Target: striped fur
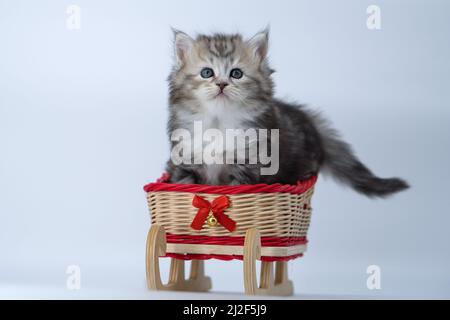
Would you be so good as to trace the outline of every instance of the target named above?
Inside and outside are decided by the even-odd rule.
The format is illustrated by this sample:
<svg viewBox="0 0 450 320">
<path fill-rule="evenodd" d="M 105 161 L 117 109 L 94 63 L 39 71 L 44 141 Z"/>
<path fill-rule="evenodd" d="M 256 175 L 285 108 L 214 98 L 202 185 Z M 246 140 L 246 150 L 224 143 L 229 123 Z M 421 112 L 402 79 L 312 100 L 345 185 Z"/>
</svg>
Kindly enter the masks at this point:
<svg viewBox="0 0 450 320">
<path fill-rule="evenodd" d="M 376 177 L 368 168 L 357 159 L 349 145 L 340 139 L 338 135 L 322 117 L 300 105 L 290 104 L 274 98 L 274 84 L 271 76 L 273 72 L 267 60 L 268 42 L 268 32 L 264 31 L 247 40 L 238 34 L 233 35 L 215 34 L 210 36 L 200 35 L 195 39 L 180 31 L 175 31 L 175 63 L 169 78 L 170 97 L 169 102 L 170 119 L 168 125 L 169 136 L 175 129 L 182 128 L 192 131 L 194 121 L 202 121 L 206 129 L 210 128 L 227 129 L 279 129 L 280 166 L 277 174 L 266 176 L 260 174 L 261 165 L 239 164 L 208 165 L 202 164 L 189 164 L 174 165 L 170 159 L 167 166 L 172 182 L 220 185 L 233 184 L 277 183 L 292 184 L 316 174 L 323 169 L 327 169 L 334 177 L 358 191 L 368 196 L 385 196 L 407 188 L 407 183 L 398 178 L 384 179 Z M 208 79 L 201 78 L 200 73 L 205 66 L 214 70 L 214 76 Z M 234 68 L 242 69 L 244 76 L 240 79 L 230 78 L 230 71 Z M 218 95 L 218 82 L 228 83 L 224 90 L 224 95 Z"/>
</svg>

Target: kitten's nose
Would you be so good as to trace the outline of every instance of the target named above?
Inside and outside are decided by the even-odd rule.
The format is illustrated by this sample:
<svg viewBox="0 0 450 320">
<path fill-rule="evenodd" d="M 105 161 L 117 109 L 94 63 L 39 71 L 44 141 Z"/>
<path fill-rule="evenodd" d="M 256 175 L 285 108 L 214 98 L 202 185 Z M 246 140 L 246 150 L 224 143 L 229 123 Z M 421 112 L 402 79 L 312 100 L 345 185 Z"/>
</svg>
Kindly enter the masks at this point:
<svg viewBox="0 0 450 320">
<path fill-rule="evenodd" d="M 219 86 L 220 90 L 223 91 L 225 87 L 229 85 L 229 83 L 225 82 L 220 82 L 215 84 L 218 86 Z"/>
</svg>

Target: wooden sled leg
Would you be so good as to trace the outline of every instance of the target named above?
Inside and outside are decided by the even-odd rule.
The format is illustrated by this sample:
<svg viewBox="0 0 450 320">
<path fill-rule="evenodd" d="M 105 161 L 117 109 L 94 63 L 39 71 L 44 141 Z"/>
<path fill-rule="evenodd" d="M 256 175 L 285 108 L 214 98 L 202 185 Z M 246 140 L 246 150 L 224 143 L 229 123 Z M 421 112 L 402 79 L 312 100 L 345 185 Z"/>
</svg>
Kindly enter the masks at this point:
<svg viewBox="0 0 450 320">
<path fill-rule="evenodd" d="M 288 296 L 293 294 L 293 285 L 287 276 L 287 262 L 280 261 L 275 264 L 275 277 L 273 271 L 273 262 L 269 262 L 265 261 L 261 262 L 260 281 L 260 285 L 257 284 L 256 269 L 256 260 L 261 258 L 261 242 L 259 232 L 255 229 L 249 229 L 246 233 L 244 248 L 244 281 L 245 293 L 249 295 L 263 295 Z"/>
<path fill-rule="evenodd" d="M 146 271 L 148 288 L 154 290 L 165 290 L 188 291 L 207 291 L 211 289 L 211 279 L 204 274 L 204 261 L 193 260 L 191 266 L 190 277 L 185 280 L 185 261 L 179 259 L 171 258 L 171 263 L 170 267 L 169 280 L 167 284 L 163 284 L 161 280 L 159 265 L 159 257 L 166 255 L 166 235 L 163 227 L 158 225 L 153 225 L 150 229 L 147 239 L 146 262 Z"/>
<path fill-rule="evenodd" d="M 245 293 L 249 295 L 253 295 L 257 294 L 257 290 L 258 288 L 257 284 L 256 271 L 256 259 L 260 259 L 261 255 L 260 244 L 261 246 L 260 236 L 259 232 L 255 229 L 249 229 L 246 233 L 244 244 L 243 264 L 244 270 L 244 283 Z"/>
</svg>

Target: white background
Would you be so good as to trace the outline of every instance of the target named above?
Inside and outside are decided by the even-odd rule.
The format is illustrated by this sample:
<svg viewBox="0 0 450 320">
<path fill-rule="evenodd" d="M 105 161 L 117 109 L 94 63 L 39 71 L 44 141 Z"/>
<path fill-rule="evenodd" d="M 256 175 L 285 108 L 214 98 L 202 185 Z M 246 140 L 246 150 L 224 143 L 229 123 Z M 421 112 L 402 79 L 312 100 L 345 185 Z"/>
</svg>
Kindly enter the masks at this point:
<svg viewBox="0 0 450 320">
<path fill-rule="evenodd" d="M 295 1 L 229 0 L 225 2 L 199 1 L 0 1 L 0 298 L 242 298 L 242 262 L 208 261 L 206 272 L 212 276 L 215 295 L 202 295 L 148 292 L 145 286 L 144 247 L 150 221 L 142 186 L 160 176 L 169 152 L 165 130 L 167 114 L 167 78 L 171 65 L 171 25 L 187 32 L 238 31 L 249 37 L 270 22 L 271 28 L 270 60 L 276 71 L 277 95 L 321 109 L 354 147 L 362 160 L 381 176 L 399 176 L 407 179 L 413 188 L 386 200 L 370 200 L 336 184 L 330 179 L 320 179 L 316 191 L 309 249 L 304 258 L 290 263 L 289 270 L 296 287 L 296 298 L 373 297 L 443 297 L 450 298 L 450 233 L 449 194 L 450 81 L 449 4 L 445 1 Z M 81 30 L 71 31 L 66 28 L 66 6 L 74 3 L 81 7 Z M 366 268 L 373 263 L 381 268 L 381 290 L 369 291 L 366 286 Z M 81 269 L 81 291 L 66 290 L 67 265 L 79 265 Z M 382 30 L 368 30 L 366 9 L 372 3 L 381 7 Z M 167 271 L 167 260 L 162 267 Z"/>
</svg>

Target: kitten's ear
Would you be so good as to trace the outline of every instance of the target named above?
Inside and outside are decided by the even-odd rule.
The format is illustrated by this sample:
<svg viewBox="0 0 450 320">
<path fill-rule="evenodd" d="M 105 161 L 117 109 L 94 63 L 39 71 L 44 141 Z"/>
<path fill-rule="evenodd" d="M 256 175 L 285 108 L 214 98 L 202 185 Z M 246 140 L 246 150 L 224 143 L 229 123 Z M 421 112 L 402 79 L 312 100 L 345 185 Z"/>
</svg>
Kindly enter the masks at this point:
<svg viewBox="0 0 450 320">
<path fill-rule="evenodd" d="M 186 62 L 187 57 L 192 49 L 193 47 L 194 41 L 190 36 L 183 32 L 175 29 L 172 29 L 172 30 L 174 34 L 174 47 L 176 62 L 180 65 Z"/>
<path fill-rule="evenodd" d="M 249 40 L 247 41 L 255 56 L 263 60 L 267 57 L 269 42 L 269 29 L 268 27 L 262 31 L 259 32 L 255 35 Z"/>
</svg>

